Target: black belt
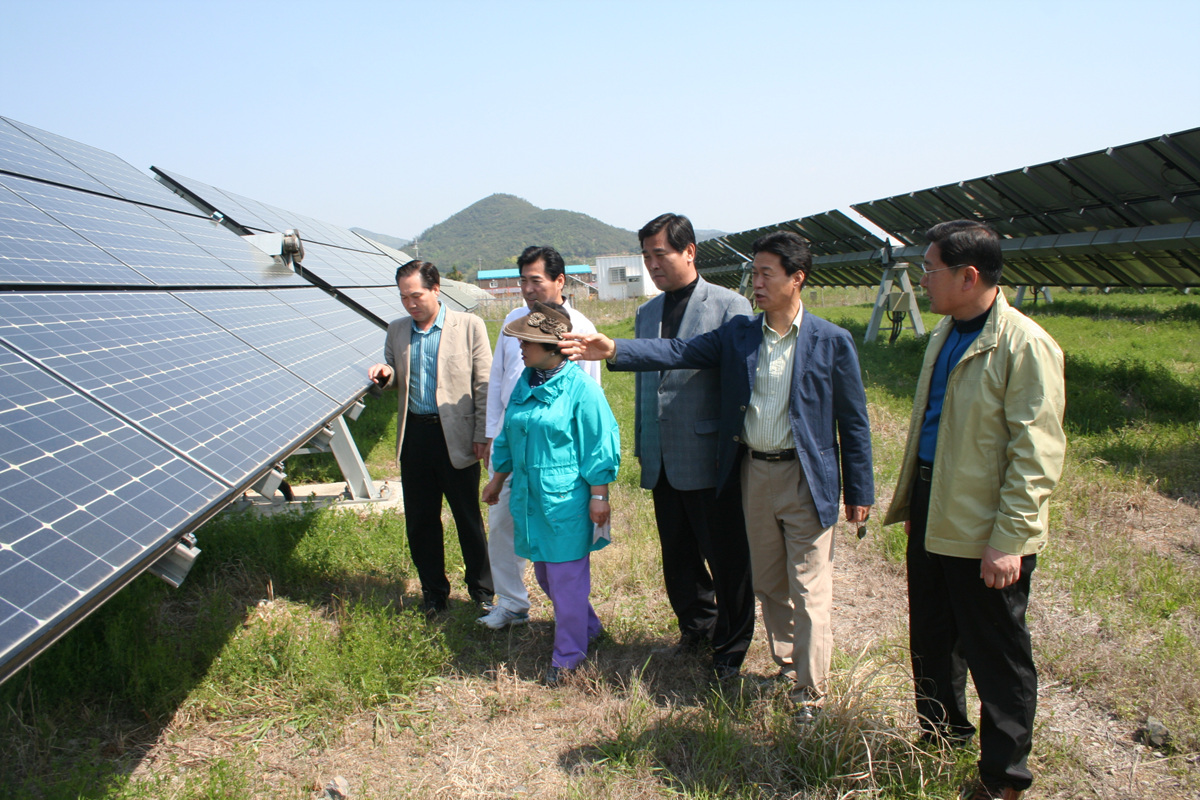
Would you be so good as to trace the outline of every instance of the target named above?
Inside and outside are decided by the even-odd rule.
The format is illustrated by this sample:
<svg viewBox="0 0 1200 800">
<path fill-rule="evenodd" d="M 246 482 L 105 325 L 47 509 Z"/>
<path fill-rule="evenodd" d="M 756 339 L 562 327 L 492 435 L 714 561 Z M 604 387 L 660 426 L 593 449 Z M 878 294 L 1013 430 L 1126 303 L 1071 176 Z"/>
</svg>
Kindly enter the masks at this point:
<svg viewBox="0 0 1200 800">
<path fill-rule="evenodd" d="M 918 479 L 931 484 L 932 478 L 932 465 L 922 464 L 918 463 L 917 471 Z"/>
<path fill-rule="evenodd" d="M 748 450 L 749 454 L 753 459 L 771 462 L 778 462 L 795 460 L 798 452 L 794 449 L 787 449 L 775 452 L 764 452 Z"/>
<path fill-rule="evenodd" d="M 438 414 L 420 414 L 409 412 L 407 415 L 408 421 L 412 423 L 430 425 L 440 425 L 440 418 Z"/>
</svg>

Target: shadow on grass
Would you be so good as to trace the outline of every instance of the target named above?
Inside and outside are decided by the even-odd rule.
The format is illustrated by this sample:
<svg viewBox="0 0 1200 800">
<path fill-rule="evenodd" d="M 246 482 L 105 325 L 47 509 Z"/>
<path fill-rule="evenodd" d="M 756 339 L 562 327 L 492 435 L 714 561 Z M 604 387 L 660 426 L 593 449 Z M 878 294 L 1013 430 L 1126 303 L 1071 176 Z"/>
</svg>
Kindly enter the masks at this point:
<svg viewBox="0 0 1200 800">
<path fill-rule="evenodd" d="M 1053 303 L 1026 303 L 1021 310 L 1032 317 L 1043 317 L 1058 316 L 1121 320 L 1134 323 L 1173 322 L 1189 324 L 1200 324 L 1200 304 L 1188 301 L 1183 295 L 1163 296 L 1164 303 L 1142 302 L 1114 302 L 1115 298 L 1090 296 L 1065 296 L 1061 293 L 1056 295 Z M 1133 300 L 1127 296 L 1121 299 Z"/>
<path fill-rule="evenodd" d="M 157 741 L 179 707 L 208 678 L 261 601 L 270 595 L 314 608 L 318 615 L 338 615 L 352 630 L 344 648 L 358 647 L 355 628 L 370 624 L 389 626 L 395 610 L 419 601 L 403 595 L 408 566 L 388 553 L 396 550 L 396 535 L 380 536 L 373 526 L 404 527 L 393 515 L 358 516 L 305 510 L 261 517 L 248 511 L 226 511 L 197 532 L 202 554 L 182 587 L 176 591 L 148 573 L 142 575 L 0 688 L 0 752 L 0 785 L 25 788 L 22 796 L 53 798 L 105 798 L 122 785 Z M 362 615 L 345 614 L 343 609 L 360 605 L 369 609 Z"/>
<path fill-rule="evenodd" d="M 395 391 L 385 391 L 378 397 L 367 394 L 363 399 L 365 408 L 357 420 L 349 421 L 348 426 L 360 453 L 371 470 L 373 478 L 377 481 L 391 475 L 374 474 L 380 470 L 379 463 L 390 464 L 389 472 L 394 468 L 396 431 L 397 397 Z M 294 455 L 285 462 L 289 481 L 294 485 L 321 483 L 336 483 L 344 479 L 332 453 Z"/>
</svg>

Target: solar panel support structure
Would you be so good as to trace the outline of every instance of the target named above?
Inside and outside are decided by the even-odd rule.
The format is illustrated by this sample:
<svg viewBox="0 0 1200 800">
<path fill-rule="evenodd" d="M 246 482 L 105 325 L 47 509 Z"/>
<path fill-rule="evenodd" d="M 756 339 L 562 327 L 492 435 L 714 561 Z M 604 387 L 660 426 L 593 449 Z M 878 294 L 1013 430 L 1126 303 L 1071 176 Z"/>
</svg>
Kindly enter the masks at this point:
<svg viewBox="0 0 1200 800">
<path fill-rule="evenodd" d="M 885 314 L 894 310 L 889 308 L 889 297 L 892 293 L 893 286 L 898 283 L 901 295 L 900 308 L 894 311 L 906 314 L 914 335 L 920 337 L 926 333 L 906 265 L 901 266 L 893 258 L 890 242 L 880 251 L 884 269 L 877 293 L 872 313 L 864 338 L 864 344 L 876 341 Z"/>
<path fill-rule="evenodd" d="M 329 422 L 327 426 L 293 454 L 333 453 L 345 480 L 348 499 L 355 501 L 377 501 L 385 498 L 378 490 L 369 474 L 351 434 L 344 415 L 339 415 Z M 347 413 L 356 418 L 354 406 Z M 357 411 L 361 414 L 362 406 L 359 402 Z"/>
<path fill-rule="evenodd" d="M 286 475 L 279 464 L 270 470 L 250 487 L 256 492 L 276 505 L 280 505 L 287 499 L 281 489 L 286 479 Z"/>
<path fill-rule="evenodd" d="M 148 571 L 155 575 L 176 589 L 180 587 L 201 551 L 197 546 L 196 540 L 193 534 L 189 533 L 184 535 L 176 545 L 161 558 L 149 567 Z"/>
<path fill-rule="evenodd" d="M 1033 289 L 1035 301 L 1038 295 L 1041 295 L 1043 300 L 1049 304 L 1053 302 L 1051 296 L 1049 286 L 1038 286 L 1036 287 L 1028 287 Z M 1013 304 L 1014 308 L 1020 308 L 1023 302 L 1027 287 L 1024 285 L 1020 285 L 1017 289 Z"/>
</svg>

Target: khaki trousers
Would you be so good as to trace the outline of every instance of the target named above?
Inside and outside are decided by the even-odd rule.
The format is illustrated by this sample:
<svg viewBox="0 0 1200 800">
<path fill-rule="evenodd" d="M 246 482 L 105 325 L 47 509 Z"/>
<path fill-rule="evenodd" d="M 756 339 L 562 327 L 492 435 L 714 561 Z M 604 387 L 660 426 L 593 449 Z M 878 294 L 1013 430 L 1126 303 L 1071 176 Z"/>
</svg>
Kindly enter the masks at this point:
<svg viewBox="0 0 1200 800">
<path fill-rule="evenodd" d="M 753 459 L 747 455 L 742 459 L 741 482 L 754 590 L 761 604 L 764 623 L 774 661 L 786 672 L 795 670 L 795 699 L 816 700 L 825 693 L 832 652 L 831 606 L 832 608 L 834 528 L 821 528 L 812 495 L 797 460 L 774 462 Z"/>
</svg>

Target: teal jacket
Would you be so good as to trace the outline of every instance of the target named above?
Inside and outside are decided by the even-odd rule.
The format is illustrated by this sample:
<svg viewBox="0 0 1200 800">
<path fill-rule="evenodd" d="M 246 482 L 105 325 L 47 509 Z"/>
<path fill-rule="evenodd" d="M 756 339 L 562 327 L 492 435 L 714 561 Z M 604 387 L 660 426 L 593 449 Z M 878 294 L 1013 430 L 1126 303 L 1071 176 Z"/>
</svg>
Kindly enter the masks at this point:
<svg viewBox="0 0 1200 800">
<path fill-rule="evenodd" d="M 493 445 L 493 470 L 511 473 L 510 507 L 514 523 L 514 548 L 517 555 L 536 562 L 564 562 L 578 560 L 608 544 L 608 539 L 593 544 L 593 525 L 589 516 L 590 486 L 609 484 L 616 478 L 620 459 L 619 428 L 599 385 L 571 361 L 547 382 L 532 389 L 529 384 L 531 369 L 525 368 L 506 406 L 503 426 Z"/>
</svg>

